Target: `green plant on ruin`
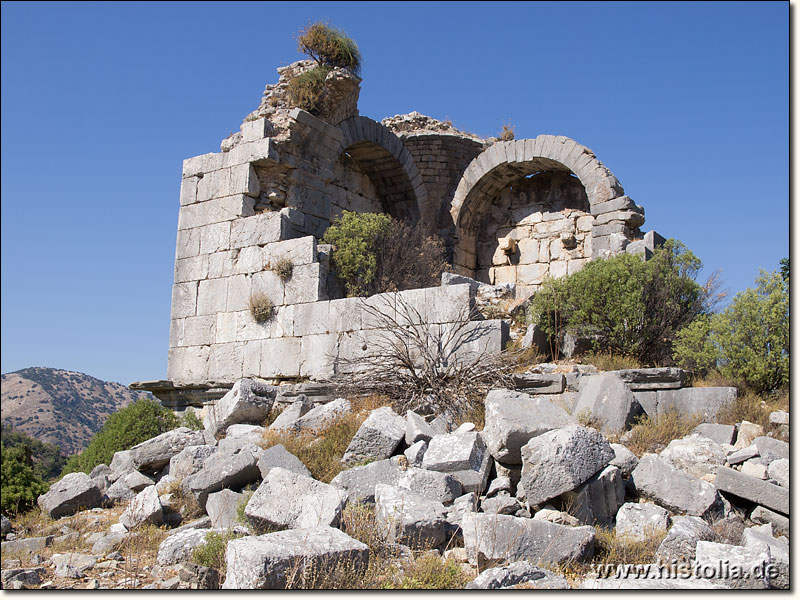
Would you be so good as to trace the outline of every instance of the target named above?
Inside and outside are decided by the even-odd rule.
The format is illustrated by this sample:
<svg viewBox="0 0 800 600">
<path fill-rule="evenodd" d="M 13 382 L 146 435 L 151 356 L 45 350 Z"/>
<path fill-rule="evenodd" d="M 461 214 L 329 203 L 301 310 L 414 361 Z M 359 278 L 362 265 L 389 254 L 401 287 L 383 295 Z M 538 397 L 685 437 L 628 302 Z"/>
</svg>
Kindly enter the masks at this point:
<svg viewBox="0 0 800 600">
<path fill-rule="evenodd" d="M 282 282 L 288 281 L 292 275 L 294 266 L 292 260 L 286 257 L 279 258 L 272 267 L 272 270 L 278 275 Z"/>
<path fill-rule="evenodd" d="M 226 568 L 226 561 L 225 556 L 228 542 L 242 536 L 229 530 L 223 533 L 212 531 L 206 534 L 205 541 L 192 551 L 192 559 L 196 564 L 216 569 L 221 572 L 224 572 Z"/>
<path fill-rule="evenodd" d="M 719 313 L 697 320 L 677 335 L 674 352 L 676 362 L 701 376 L 716 370 L 724 377 L 743 382 L 747 387 L 760 394 L 787 386 L 789 382 L 789 297 L 788 276 L 778 272 L 769 273 L 762 271 L 756 281 L 757 287 L 748 289 L 736 295 L 729 307 Z"/>
<path fill-rule="evenodd" d="M 273 317 L 274 311 L 274 304 L 266 294 L 260 292 L 256 292 L 251 295 L 249 302 L 249 309 L 252 316 L 257 323 L 263 323 L 268 321 Z"/>
<path fill-rule="evenodd" d="M 594 351 L 632 357 L 644 364 L 665 364 L 671 361 L 673 343 L 678 332 L 701 315 L 708 314 L 722 295 L 717 293 L 717 279 L 712 275 L 704 286 L 694 280 L 702 265 L 699 259 L 677 240 L 669 240 L 655 251 L 651 259 L 646 261 L 640 256 L 625 254 L 588 263 L 581 271 L 564 278 L 547 278 L 531 302 L 530 317 L 550 338 L 553 354 L 557 354 L 560 335 L 569 331 L 590 336 Z"/>
<path fill-rule="evenodd" d="M 287 92 L 291 105 L 303 109 L 316 116 L 320 114 L 322 107 L 322 101 L 325 89 L 325 81 L 327 76 L 331 69 L 327 66 L 318 66 L 293 77 L 289 81 L 287 87 Z"/>
<path fill-rule="evenodd" d="M 300 31 L 297 38 L 299 51 L 311 57 L 321 66 L 332 68 L 347 68 L 357 75 L 360 70 L 361 64 L 361 55 L 356 43 L 341 30 L 322 22 L 311 23 Z"/>
</svg>

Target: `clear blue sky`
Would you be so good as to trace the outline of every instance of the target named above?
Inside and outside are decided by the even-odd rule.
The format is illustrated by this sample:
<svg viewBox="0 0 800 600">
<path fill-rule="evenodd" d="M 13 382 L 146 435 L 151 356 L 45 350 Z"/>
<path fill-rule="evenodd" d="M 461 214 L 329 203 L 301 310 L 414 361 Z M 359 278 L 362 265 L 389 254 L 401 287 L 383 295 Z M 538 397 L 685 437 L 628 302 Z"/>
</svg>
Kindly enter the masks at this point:
<svg viewBox="0 0 800 600">
<path fill-rule="evenodd" d="M 617 175 L 627 193 L 646 208 L 647 228 L 681 240 L 712 270 L 721 269 L 724 284 L 732 294 L 752 285 L 760 267 L 774 271 L 789 249 L 789 4 L 784 2 L 722 3 L 352 3 L 62 3 L 2 2 L 2 372 L 35 365 L 65 368 L 120 382 L 165 377 L 172 277 L 182 159 L 219 149 L 219 144 L 258 104 L 265 84 L 278 80 L 275 68 L 301 58 L 292 36 L 311 20 L 326 19 L 356 39 L 364 57 L 360 113 L 376 119 L 417 110 L 483 136 L 495 135 L 511 119 L 519 139 L 544 133 L 570 136 L 590 148 Z"/>
</svg>

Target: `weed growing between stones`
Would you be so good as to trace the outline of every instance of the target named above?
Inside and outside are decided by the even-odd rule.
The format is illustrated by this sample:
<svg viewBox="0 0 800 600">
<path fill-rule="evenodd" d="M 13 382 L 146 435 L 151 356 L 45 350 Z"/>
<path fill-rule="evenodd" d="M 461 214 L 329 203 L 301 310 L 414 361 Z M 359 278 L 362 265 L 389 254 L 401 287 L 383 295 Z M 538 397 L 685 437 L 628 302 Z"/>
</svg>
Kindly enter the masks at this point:
<svg viewBox="0 0 800 600">
<path fill-rule="evenodd" d="M 598 371 L 610 371 L 628 369 L 635 369 L 642 368 L 642 363 L 634 357 L 607 352 L 591 352 L 581 357 L 583 363 L 594 365 Z"/>
<path fill-rule="evenodd" d="M 721 424 L 734 425 L 745 420 L 761 426 L 766 433 L 772 430 L 769 421 L 769 413 L 779 410 L 789 411 L 789 393 L 787 389 L 775 395 L 765 399 L 751 391 L 739 394 L 731 404 L 721 407 L 717 415 L 716 422 Z M 788 442 L 788 436 L 783 435 L 779 432 L 775 432 L 774 436 Z"/>
<path fill-rule="evenodd" d="M 293 271 L 293 264 L 291 260 L 285 257 L 282 257 L 276 261 L 272 268 L 273 271 L 278 275 L 282 282 L 286 282 L 291 278 Z"/>
<path fill-rule="evenodd" d="M 167 487 L 164 493 L 172 494 L 172 503 L 185 521 L 202 516 L 205 512 L 193 494 L 186 491 L 182 486 L 182 481 L 173 481 Z"/>
<path fill-rule="evenodd" d="M 361 63 L 361 54 L 355 41 L 348 37 L 345 32 L 322 22 L 316 22 L 310 24 L 299 32 L 297 39 L 299 51 L 308 55 L 321 66 L 345 68 L 350 69 L 353 73 L 358 74 Z"/>
<path fill-rule="evenodd" d="M 511 141 L 515 139 L 515 128 L 510 121 L 503 125 L 499 137 L 500 141 Z"/>
<path fill-rule="evenodd" d="M 269 297 L 262 293 L 255 293 L 250 297 L 249 306 L 251 314 L 257 323 L 263 323 L 268 321 L 272 318 L 274 311 L 274 304 Z"/>
<path fill-rule="evenodd" d="M 226 557 L 225 559 L 227 545 L 230 540 L 242 537 L 241 534 L 234 533 L 232 530 L 228 530 L 222 533 L 212 531 L 206 534 L 204 543 L 195 548 L 192 552 L 192 558 L 195 563 L 204 566 L 216 569 L 222 573 L 226 571 Z"/>
<path fill-rule="evenodd" d="M 702 422 L 702 417 L 698 416 L 686 415 L 671 411 L 654 419 L 646 415 L 639 417 L 629 433 L 626 443 L 627 447 L 639 458 L 646 453 L 654 453 L 664 448 L 673 440 L 682 438 L 690 434 L 695 427 Z"/>
</svg>

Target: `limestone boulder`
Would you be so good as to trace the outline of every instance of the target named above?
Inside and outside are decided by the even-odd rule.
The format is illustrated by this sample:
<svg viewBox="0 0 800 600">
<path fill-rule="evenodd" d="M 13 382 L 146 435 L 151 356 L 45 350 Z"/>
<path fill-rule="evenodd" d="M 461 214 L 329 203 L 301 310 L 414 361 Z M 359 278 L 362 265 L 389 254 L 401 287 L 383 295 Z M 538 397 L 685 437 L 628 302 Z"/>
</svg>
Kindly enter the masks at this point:
<svg viewBox="0 0 800 600">
<path fill-rule="evenodd" d="M 231 445 L 237 445 L 243 442 L 248 443 L 258 444 L 263 440 L 263 436 L 266 429 L 258 425 L 244 424 L 234 424 L 227 427 L 225 438 L 219 440 L 217 447 L 221 450 L 225 450 L 226 446 Z"/>
<path fill-rule="evenodd" d="M 331 485 L 345 491 L 348 503 L 375 503 L 375 484 L 397 485 L 400 479 L 405 473 L 397 457 L 390 459 L 376 461 L 363 466 L 355 467 L 342 471 L 331 480 Z"/>
<path fill-rule="evenodd" d="M 111 484 L 106 491 L 106 495 L 114 504 L 125 501 L 130 500 L 137 494 L 125 483 L 125 478 L 123 477 Z"/>
<path fill-rule="evenodd" d="M 206 511 L 211 520 L 211 527 L 218 529 L 230 529 L 240 524 L 237 520 L 238 507 L 243 501 L 245 497 L 243 493 L 238 493 L 228 489 L 224 489 L 208 495 L 206 506 Z"/>
<path fill-rule="evenodd" d="M 618 468 L 624 478 L 628 478 L 631 474 L 638 464 L 638 459 L 635 454 L 622 444 L 612 443 L 611 446 L 615 455 L 610 464 Z"/>
<path fill-rule="evenodd" d="M 489 472 L 491 465 L 491 457 L 479 432 L 472 432 L 454 433 L 433 436 L 430 441 L 421 466 L 425 469 L 447 473 L 458 480 L 465 492 L 474 491 L 479 494 L 484 490 L 488 481 Z"/>
<path fill-rule="evenodd" d="M 257 465 L 263 480 L 271 468 L 280 467 L 307 477 L 312 476 L 307 467 L 295 455 L 291 453 L 282 445 L 278 444 L 260 452 Z"/>
<path fill-rule="evenodd" d="M 163 522 L 164 514 L 163 509 L 158 494 L 154 485 L 146 488 L 137 494 L 120 517 L 119 522 L 129 530 L 136 528 L 144 524 L 150 524 L 159 525 Z"/>
<path fill-rule="evenodd" d="M 347 497 L 344 491 L 332 485 L 323 483 L 276 466 L 270 470 L 245 507 L 244 513 L 250 522 L 259 527 L 267 528 L 294 529 L 317 527 L 321 525 L 334 526 L 339 522 Z"/>
<path fill-rule="evenodd" d="M 414 548 L 437 547 L 446 542 L 448 537 L 447 510 L 442 503 L 414 493 L 407 488 L 377 484 L 375 488 L 376 522 L 387 540 L 392 543 L 400 543 Z"/>
<path fill-rule="evenodd" d="M 157 472 L 169 464 L 171 458 L 189 446 L 203 445 L 204 441 L 203 433 L 184 427 L 179 428 L 166 432 L 139 444 L 130 449 L 130 460 L 136 470 L 147 472 Z"/>
<path fill-rule="evenodd" d="M 790 448 L 787 442 L 766 436 L 761 436 L 754 439 L 753 443 L 758 450 L 760 456 L 767 465 L 774 460 L 781 459 L 789 459 L 790 455 Z"/>
<path fill-rule="evenodd" d="M 761 506 L 757 506 L 750 512 L 750 520 L 757 524 L 768 524 L 772 525 L 775 531 L 782 535 L 789 535 L 789 518 L 785 516 Z"/>
<path fill-rule="evenodd" d="M 273 386 L 247 378 L 236 381 L 233 387 L 214 405 L 207 408 L 204 418 L 204 428 L 214 435 L 220 432 L 225 432 L 228 426 L 235 424 L 260 424 L 265 421 L 273 405 L 278 390 Z"/>
<path fill-rule="evenodd" d="M 631 477 L 633 484 L 640 495 L 673 512 L 703 517 L 710 517 L 720 512 L 722 508 L 722 504 L 714 486 L 672 466 L 669 462 L 654 454 L 645 454 L 641 458 Z"/>
<path fill-rule="evenodd" d="M 660 453 L 660 457 L 679 469 L 697 478 L 703 478 L 707 476 L 716 476 L 717 469 L 725 464 L 727 453 L 725 448 L 712 440 L 697 434 L 692 434 L 683 438 L 671 441 L 665 449 Z"/>
<path fill-rule="evenodd" d="M 761 543 L 748 547 L 739 546 L 708 541 L 699 541 L 696 546 L 696 553 L 695 564 L 700 573 L 708 573 L 713 575 L 708 580 L 730 589 L 766 589 L 770 588 L 769 569 L 763 568 L 772 562 L 769 545 Z M 734 570 L 747 575 L 747 577 L 735 576 Z"/>
<path fill-rule="evenodd" d="M 169 473 L 175 480 L 180 481 L 198 472 L 203 466 L 208 458 L 218 450 L 216 446 L 203 445 L 187 446 L 169 460 Z"/>
<path fill-rule="evenodd" d="M 721 467 L 718 472 L 715 484 L 718 489 L 728 495 L 744 499 L 785 515 L 789 515 L 789 489 L 747 475 L 727 467 Z"/>
<path fill-rule="evenodd" d="M 68 474 L 51 486 L 48 492 L 38 497 L 37 502 L 40 509 L 49 516 L 54 519 L 74 514 L 78 511 L 102 506 L 103 495 L 96 483 L 85 473 L 78 472 Z"/>
<path fill-rule="evenodd" d="M 581 524 L 588 525 L 601 525 L 607 527 L 611 527 L 619 509 L 624 504 L 625 484 L 620 470 L 612 465 L 608 465 L 598 473 L 594 475 L 571 491 L 561 497 L 573 507 L 571 511 Z"/>
<path fill-rule="evenodd" d="M 521 478 L 518 488 L 518 498 L 522 490 L 525 499 L 530 506 L 541 504 L 579 486 L 608 465 L 615 455 L 607 440 L 596 430 L 575 425 L 571 425 L 545 433 L 530 440 L 522 449 L 521 453 L 523 462 Z"/>
<path fill-rule="evenodd" d="M 56 577 L 63 577 L 77 579 L 83 578 L 86 572 L 94 568 L 98 560 L 93 556 L 75 552 L 69 552 L 67 553 L 60 553 L 54 554 L 51 558 L 51 562 L 54 568 Z"/>
<path fill-rule="evenodd" d="M 737 434 L 736 441 L 734 445 L 735 449 L 740 449 L 745 448 L 753 443 L 756 438 L 764 435 L 763 427 L 745 420 L 739 424 Z"/>
<path fill-rule="evenodd" d="M 112 483 L 118 480 L 122 476 L 135 469 L 131 454 L 131 450 L 126 450 L 122 451 L 114 452 L 111 463 L 109 466 L 112 472 L 109 476 L 109 478 Z"/>
<path fill-rule="evenodd" d="M 356 572 L 368 564 L 369 547 L 335 528 L 323 526 L 313 528 L 288 530 L 259 536 L 250 536 L 229 541 L 226 550 L 226 577 L 222 589 L 285 589 L 288 582 L 287 573 L 293 574 L 295 578 L 292 582 L 296 585 L 303 581 L 306 572 L 319 572 L 320 568 L 335 569 L 340 564 Z"/>
<path fill-rule="evenodd" d="M 151 478 L 137 471 L 133 471 L 124 477 L 123 480 L 126 486 L 131 489 L 135 494 L 150 486 L 155 485 L 155 481 Z"/>
<path fill-rule="evenodd" d="M 372 411 L 367 418 L 361 425 L 348 446 L 341 460 L 342 464 L 350 464 L 362 462 L 369 460 L 381 460 L 391 457 L 395 450 L 405 438 L 406 428 L 406 419 L 398 415 L 389 407 L 382 407 Z"/>
<path fill-rule="evenodd" d="M 413 411 L 409 410 L 406 414 L 406 422 L 405 441 L 408 447 L 420 441 L 429 442 L 432 437 L 438 433 L 443 433 L 435 430 L 424 418 Z"/>
<path fill-rule="evenodd" d="M 322 429 L 330 425 L 335 421 L 353 411 L 350 404 L 345 398 L 339 398 L 327 403 L 317 406 L 295 421 L 294 430 L 317 430 Z"/>
<path fill-rule="evenodd" d="M 777 481 L 779 485 L 788 489 L 789 487 L 789 459 L 785 458 L 781 458 L 771 462 L 768 467 L 768 474 L 769 478 Z"/>
<path fill-rule="evenodd" d="M 403 453 L 407 461 L 410 466 L 420 467 L 423 461 L 424 455 L 428 447 L 428 443 L 423 440 L 419 440 L 407 448 Z"/>
<path fill-rule="evenodd" d="M 669 530 L 670 518 L 668 511 L 661 507 L 650 503 L 627 503 L 621 506 L 616 516 L 616 522 L 615 531 L 617 536 L 626 536 L 643 542 L 657 532 Z"/>
<path fill-rule="evenodd" d="M 607 434 L 620 432 L 626 430 L 643 411 L 630 388 L 619 376 L 611 373 L 602 373 L 581 378 L 579 395 L 571 413 L 577 417 L 584 414 L 597 421 L 602 432 Z"/>
<path fill-rule="evenodd" d="M 519 501 L 507 492 L 501 492 L 491 497 L 485 497 L 481 499 L 480 506 L 481 512 L 488 514 L 494 514 L 513 515 L 517 513 L 521 507 Z"/>
<path fill-rule="evenodd" d="M 736 428 L 732 425 L 728 425 L 712 423 L 700 423 L 692 432 L 698 434 L 704 437 L 710 439 L 718 444 L 731 445 L 735 442 Z"/>
<path fill-rule="evenodd" d="M 564 409 L 556 405 L 544 396 L 533 396 L 521 392 L 503 389 L 496 389 L 489 392 L 485 400 L 485 425 L 483 435 L 490 453 L 496 460 L 510 464 L 521 464 L 521 448 L 531 439 L 548 431 L 578 423 Z"/>
<path fill-rule="evenodd" d="M 261 479 L 261 474 L 257 464 L 261 449 L 254 445 L 248 444 L 234 453 L 223 452 L 219 451 L 211 455 L 206 461 L 202 469 L 183 480 L 182 486 L 184 490 L 194 495 L 201 507 L 205 508 L 208 494 L 227 488 L 240 488 Z"/>
<path fill-rule="evenodd" d="M 314 408 L 314 402 L 304 394 L 300 394 L 291 404 L 290 403 L 267 428 L 272 431 L 289 431 L 294 429 L 297 421 Z"/>
<path fill-rule="evenodd" d="M 461 484 L 449 474 L 420 468 L 410 467 L 403 474 L 397 482 L 397 486 L 407 489 L 416 494 L 446 505 L 450 504 L 457 498 L 464 494 Z"/>
<path fill-rule="evenodd" d="M 784 537 L 776 538 L 773 534 L 772 524 L 765 524 L 760 526 L 749 527 L 743 532 L 742 545 L 748 548 L 756 548 L 763 545 L 768 546 L 770 552 L 771 564 L 773 573 L 769 578 L 770 587 L 778 589 L 790 589 L 790 549 L 788 540 Z"/>
<path fill-rule="evenodd" d="M 478 561 L 512 561 L 524 560 L 537 564 L 557 563 L 588 560 L 592 556 L 596 531 L 591 526 L 571 527 L 552 523 L 542 520 L 521 518 L 507 515 L 489 515 L 481 513 L 471 513 L 463 516 L 461 523 L 465 547 L 469 557 L 477 557 Z"/>
<path fill-rule="evenodd" d="M 536 566 L 526 561 L 517 561 L 506 566 L 486 569 L 477 577 L 466 585 L 466 589 L 507 589 L 524 583 L 526 588 L 539 589 L 562 590 L 571 589 L 566 579 L 562 576 Z"/>
<path fill-rule="evenodd" d="M 186 562 L 192 562 L 192 555 L 194 550 L 205 543 L 207 534 L 212 531 L 219 533 L 223 533 L 222 529 L 201 529 L 189 528 L 173 534 L 164 539 L 159 546 L 156 561 L 157 565 L 162 566 L 166 566 L 175 565 Z"/>
<path fill-rule="evenodd" d="M 656 552 L 655 558 L 666 564 L 673 562 L 689 562 L 695 560 L 695 550 L 698 541 L 712 541 L 715 534 L 706 521 L 699 517 L 689 516 L 674 516 L 672 520 L 672 525 Z"/>
</svg>

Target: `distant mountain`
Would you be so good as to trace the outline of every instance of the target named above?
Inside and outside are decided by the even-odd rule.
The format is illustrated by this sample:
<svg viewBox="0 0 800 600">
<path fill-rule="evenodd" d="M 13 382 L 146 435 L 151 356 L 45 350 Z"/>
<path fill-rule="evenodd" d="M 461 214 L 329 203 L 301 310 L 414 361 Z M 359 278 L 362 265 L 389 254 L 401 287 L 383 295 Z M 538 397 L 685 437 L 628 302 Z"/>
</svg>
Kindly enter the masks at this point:
<svg viewBox="0 0 800 600">
<path fill-rule="evenodd" d="M 101 428 L 109 415 L 134 401 L 145 393 L 131 390 L 119 383 L 103 381 L 82 373 L 50 368 L 34 367 L 0 375 L 2 398 L 1 404 L 2 422 L 38 440 L 59 446 L 65 455 L 77 453 L 84 449 L 93 435 Z"/>
</svg>

